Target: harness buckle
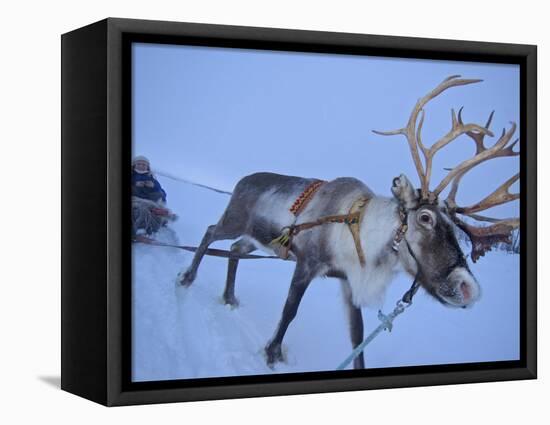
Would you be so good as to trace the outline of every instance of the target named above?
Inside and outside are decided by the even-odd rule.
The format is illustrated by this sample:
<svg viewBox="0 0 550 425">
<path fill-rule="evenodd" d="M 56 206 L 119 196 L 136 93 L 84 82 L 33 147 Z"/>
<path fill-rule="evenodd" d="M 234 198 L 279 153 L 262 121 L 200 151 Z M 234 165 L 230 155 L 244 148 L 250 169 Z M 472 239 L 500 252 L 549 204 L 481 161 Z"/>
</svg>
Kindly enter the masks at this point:
<svg viewBox="0 0 550 425">
<path fill-rule="evenodd" d="M 385 315 L 380 309 L 378 312 L 378 318 L 383 325 L 385 330 L 388 330 L 386 331 L 391 332 L 393 327 L 392 319 L 387 315 Z"/>
</svg>

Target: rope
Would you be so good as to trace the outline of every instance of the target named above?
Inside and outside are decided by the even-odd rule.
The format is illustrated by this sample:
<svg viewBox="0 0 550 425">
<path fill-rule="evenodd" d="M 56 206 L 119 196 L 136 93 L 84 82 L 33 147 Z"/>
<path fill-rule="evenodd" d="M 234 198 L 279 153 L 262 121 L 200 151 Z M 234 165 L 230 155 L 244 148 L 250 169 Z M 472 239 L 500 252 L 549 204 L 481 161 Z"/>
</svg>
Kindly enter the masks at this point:
<svg viewBox="0 0 550 425">
<path fill-rule="evenodd" d="M 208 248 L 204 254 L 207 255 L 226 258 L 247 259 L 282 259 L 278 256 L 266 256 L 250 254 L 240 255 L 236 255 L 227 250 L 215 249 Z M 197 247 L 170 244 L 158 241 L 141 236 L 138 236 L 132 240 L 136 243 L 141 243 L 154 246 L 169 247 L 185 250 L 191 252 L 195 252 L 197 249 Z"/>
<path fill-rule="evenodd" d="M 409 307 L 412 305 L 412 298 L 418 289 L 420 285 L 415 278 L 411 287 L 402 297 L 402 298 L 398 300 L 394 309 L 390 314 L 386 315 L 379 310 L 378 313 L 378 318 L 381 322 L 351 353 L 341 364 L 337 366 L 336 370 L 344 370 L 366 347 L 369 344 L 384 330 L 391 332 L 393 325 L 393 321 Z"/>
<path fill-rule="evenodd" d="M 174 180 L 183 182 L 192 185 L 203 188 L 222 194 L 228 195 L 232 195 L 232 192 L 231 192 L 216 188 L 203 184 L 191 181 L 171 174 L 160 170 L 154 170 L 155 175 L 160 175 Z"/>
</svg>

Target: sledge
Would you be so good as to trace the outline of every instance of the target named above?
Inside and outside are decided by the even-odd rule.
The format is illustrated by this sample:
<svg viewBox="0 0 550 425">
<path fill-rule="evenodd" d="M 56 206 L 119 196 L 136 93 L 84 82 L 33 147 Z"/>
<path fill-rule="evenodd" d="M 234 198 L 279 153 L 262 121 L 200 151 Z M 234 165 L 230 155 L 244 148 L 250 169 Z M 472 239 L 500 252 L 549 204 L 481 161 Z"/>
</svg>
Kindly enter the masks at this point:
<svg viewBox="0 0 550 425">
<path fill-rule="evenodd" d="M 161 202 L 156 202 L 146 199 L 133 196 L 132 199 L 132 229 L 134 237 L 141 232 L 145 232 L 146 235 L 151 235 L 156 232 L 161 228 L 167 226 L 168 223 L 175 221 L 178 217 Z"/>
</svg>

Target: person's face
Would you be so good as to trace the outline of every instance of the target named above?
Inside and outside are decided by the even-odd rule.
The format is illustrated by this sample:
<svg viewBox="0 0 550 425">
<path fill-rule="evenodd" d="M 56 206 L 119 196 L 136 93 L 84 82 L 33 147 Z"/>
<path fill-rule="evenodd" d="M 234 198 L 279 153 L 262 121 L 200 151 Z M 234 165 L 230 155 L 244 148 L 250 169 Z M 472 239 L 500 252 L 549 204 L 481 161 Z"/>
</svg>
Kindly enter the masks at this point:
<svg viewBox="0 0 550 425">
<path fill-rule="evenodd" d="M 148 171 L 148 166 L 147 162 L 143 161 L 137 161 L 134 166 L 137 171 L 144 172 Z"/>
</svg>

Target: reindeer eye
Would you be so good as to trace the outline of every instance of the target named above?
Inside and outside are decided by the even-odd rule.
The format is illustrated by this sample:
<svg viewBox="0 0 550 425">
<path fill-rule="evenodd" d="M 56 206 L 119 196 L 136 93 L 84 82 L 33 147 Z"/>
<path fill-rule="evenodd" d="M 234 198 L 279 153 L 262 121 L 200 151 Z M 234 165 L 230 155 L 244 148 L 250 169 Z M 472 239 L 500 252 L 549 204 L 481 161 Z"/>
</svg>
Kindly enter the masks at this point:
<svg viewBox="0 0 550 425">
<path fill-rule="evenodd" d="M 430 214 L 426 212 L 424 212 L 420 214 L 418 218 L 420 222 L 420 223 L 428 225 L 432 224 L 432 218 Z"/>
</svg>

